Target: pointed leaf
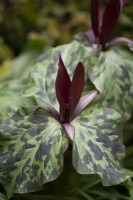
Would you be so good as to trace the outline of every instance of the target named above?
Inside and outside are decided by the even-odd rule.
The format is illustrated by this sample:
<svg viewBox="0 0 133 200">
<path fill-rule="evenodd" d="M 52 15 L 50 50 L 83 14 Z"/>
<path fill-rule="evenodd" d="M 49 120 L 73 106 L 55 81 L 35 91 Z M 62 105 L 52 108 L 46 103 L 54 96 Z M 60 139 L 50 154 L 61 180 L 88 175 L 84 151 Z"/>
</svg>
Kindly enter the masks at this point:
<svg viewBox="0 0 133 200">
<path fill-rule="evenodd" d="M 115 27 L 118 20 L 119 14 L 120 16 L 121 6 L 121 1 L 119 0 L 109 0 L 109 2 L 105 10 L 103 17 L 101 28 L 101 44 L 105 43 L 105 42 L 108 38 L 108 37 L 113 31 Z"/>
<path fill-rule="evenodd" d="M 98 37 L 99 33 L 99 0 L 91 0 L 91 8 L 90 6 L 91 12 L 91 22 L 93 31 L 95 35 L 95 37 Z"/>
<path fill-rule="evenodd" d="M 4 124 L 0 126 L 0 139 L 1 143 L 0 148 L 0 179 L 6 190 L 9 198 L 13 192 L 20 193 L 37 191 L 41 189 L 42 185 L 57 178 L 60 174 L 62 170 L 63 166 L 63 154 L 66 149 L 68 145 L 68 141 L 65 134 L 62 128 L 57 121 L 53 119 L 49 113 L 43 109 L 38 109 L 31 115 L 27 109 L 22 109 L 15 114 L 11 119 L 7 120 Z"/>
<path fill-rule="evenodd" d="M 124 147 L 121 140 L 121 118 L 119 114 L 115 111 L 111 109 L 107 108 L 103 108 L 98 106 L 94 106 L 87 109 L 78 117 L 71 123 L 75 128 L 75 136 L 73 142 L 73 164 L 78 173 L 83 174 L 91 174 L 96 173 L 101 177 L 103 185 L 108 186 L 117 184 L 124 181 L 131 176 L 125 172 L 122 168 L 120 163 L 121 159 L 124 155 Z"/>
<path fill-rule="evenodd" d="M 78 103 L 83 91 L 84 85 L 84 67 L 82 63 L 80 62 L 79 62 L 76 67 L 76 68 L 74 72 L 72 83 L 70 89 L 69 98 L 70 96 L 69 102 L 70 100 L 70 116 L 71 116 L 76 107 L 77 103 Z"/>
</svg>

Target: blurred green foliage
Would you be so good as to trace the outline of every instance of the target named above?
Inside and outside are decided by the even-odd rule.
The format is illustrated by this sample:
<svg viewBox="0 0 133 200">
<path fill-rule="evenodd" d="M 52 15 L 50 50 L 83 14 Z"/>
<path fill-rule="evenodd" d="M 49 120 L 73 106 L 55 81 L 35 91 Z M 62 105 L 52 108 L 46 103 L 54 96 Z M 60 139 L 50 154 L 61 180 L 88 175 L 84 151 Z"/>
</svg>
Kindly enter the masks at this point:
<svg viewBox="0 0 133 200">
<path fill-rule="evenodd" d="M 57 45 L 69 42 L 72 38 L 74 34 L 90 29 L 89 3 L 89 0 L 85 1 L 69 0 L 39 0 L 35 1 L 31 0 L 2 0 L 0 3 L 0 37 L 3 39 L 0 39 L 0 51 L 3 50 L 0 54 L 0 63 L 4 62 L 6 59 L 10 59 L 14 56 L 16 56 L 26 50 L 33 49 L 31 50 L 41 49 L 41 50 L 47 46 L 57 46 Z M 132 13 L 133 9 L 133 5 L 131 3 L 126 5 L 120 19 L 121 26 L 118 25 L 117 31 L 119 35 L 124 35 L 130 38 L 133 38 L 133 28 L 132 23 L 133 17 Z M 105 8 L 102 4 L 101 7 Z"/>
<path fill-rule="evenodd" d="M 48 48 L 51 46 L 57 46 L 57 45 L 69 42 L 72 38 L 72 36 L 80 31 L 86 31 L 88 28 L 89 21 L 88 6 L 89 2 L 85 1 L 81 2 L 77 2 L 76 0 L 69 1 L 63 0 L 56 0 L 58 1 L 50 0 L 39 0 L 35 1 L 29 0 L 4 0 L 0 2 L 0 53 L 0 72 L 0 79 L 4 79 L 10 74 L 15 73 L 16 75 L 19 74 L 15 72 L 15 70 L 20 71 L 24 66 L 28 68 L 29 63 L 33 64 L 33 58 L 27 57 L 26 52 L 33 55 L 36 54 L 36 56 L 32 56 L 35 58 Z M 17 56 L 20 59 L 19 66 L 14 65 L 15 61 L 11 59 Z M 21 61 L 24 57 L 27 59 L 23 59 L 23 64 Z"/>
<path fill-rule="evenodd" d="M 23 0 L 15 1 L 7 0 L 9 1 L 4 1 L 0 3 L 0 34 L 3 38 L 5 43 L 11 50 L 15 55 L 17 55 L 27 48 L 42 48 L 46 45 L 50 45 L 55 46 L 69 41 L 74 33 L 76 33 L 79 31 L 83 31 L 87 29 L 89 20 L 87 0 L 85 3 L 76 3 L 76 1 L 69 1 L 61 0 L 56 1 L 48 0 L 50 1 L 44 0 L 33 1 L 31 0 Z"/>
<path fill-rule="evenodd" d="M 39 0 L 35 1 L 31 0 L 1 0 L 0 3 L 0 80 L 7 78 L 11 74 L 19 75 L 18 74 L 20 68 L 20 74 L 21 74 L 23 67 L 29 69 L 29 63 L 33 64 L 38 56 L 44 52 L 50 47 L 70 42 L 73 36 L 79 32 L 84 32 L 91 28 L 90 25 L 89 0 L 78 1 L 76 0 Z M 133 6 L 130 2 L 126 4 L 119 21 L 118 25 L 114 34 L 118 35 L 123 35 L 129 38 L 133 39 L 133 28 L 132 24 L 133 16 L 132 14 Z M 16 67 L 16 57 L 15 62 L 11 59 L 17 56 L 19 56 L 17 59 L 17 63 L 21 63 Z M 101 1 L 101 12 L 104 8 L 104 4 L 107 1 Z M 32 59 L 26 55 L 28 54 L 33 55 Z M 22 57 L 23 59 L 23 64 L 22 61 Z"/>
</svg>

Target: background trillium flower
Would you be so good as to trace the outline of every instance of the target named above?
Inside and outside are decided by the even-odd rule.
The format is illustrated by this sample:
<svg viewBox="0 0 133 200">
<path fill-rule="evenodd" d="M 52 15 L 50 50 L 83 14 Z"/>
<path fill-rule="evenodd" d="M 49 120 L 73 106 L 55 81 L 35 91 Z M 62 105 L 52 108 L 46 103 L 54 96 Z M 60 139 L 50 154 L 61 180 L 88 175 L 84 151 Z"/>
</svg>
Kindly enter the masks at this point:
<svg viewBox="0 0 133 200">
<path fill-rule="evenodd" d="M 109 2 L 103 14 L 103 17 L 101 22 L 100 23 L 99 16 L 99 0 L 91 0 L 91 20 L 92 30 L 85 33 L 85 34 L 90 41 L 95 47 L 96 43 L 98 45 L 102 45 L 102 49 L 105 50 L 109 48 L 117 43 L 121 42 L 125 42 L 131 44 L 133 44 L 133 41 L 130 40 L 124 37 L 118 37 L 109 42 L 108 43 L 108 39 L 114 30 L 118 20 L 119 16 L 124 5 L 124 0 L 109 0 Z"/>
</svg>

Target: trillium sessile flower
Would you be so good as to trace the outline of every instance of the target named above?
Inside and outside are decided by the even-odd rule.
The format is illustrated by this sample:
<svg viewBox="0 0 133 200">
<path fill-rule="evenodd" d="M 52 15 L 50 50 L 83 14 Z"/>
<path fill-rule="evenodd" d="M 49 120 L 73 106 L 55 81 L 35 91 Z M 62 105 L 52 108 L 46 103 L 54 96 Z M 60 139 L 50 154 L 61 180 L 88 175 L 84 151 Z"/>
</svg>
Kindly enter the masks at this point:
<svg viewBox="0 0 133 200">
<path fill-rule="evenodd" d="M 51 113 L 56 120 L 64 126 L 70 138 L 73 139 L 75 134 L 75 132 L 74 128 L 71 124 L 71 122 L 74 118 L 80 114 L 85 107 L 94 100 L 95 100 L 98 94 L 98 91 L 94 90 L 85 95 L 81 97 L 84 87 L 84 67 L 81 61 L 78 63 L 74 72 L 73 78 L 71 82 L 71 80 L 65 66 L 61 57 L 60 55 L 59 62 L 59 67 L 57 75 L 55 84 L 56 94 L 60 107 L 59 112 L 52 106 L 48 104 L 44 104 L 44 105 Z"/>
<path fill-rule="evenodd" d="M 118 20 L 120 14 L 123 8 L 124 4 L 124 0 L 109 0 L 109 2 L 107 6 L 104 11 L 102 20 L 100 23 L 99 16 L 99 0 L 91 0 L 91 18 L 92 30 L 85 33 L 85 34 L 94 47 L 100 44 L 101 46 L 102 44 L 102 49 L 105 50 L 116 44 L 116 43 L 123 42 L 130 43 L 128 44 L 133 45 L 133 41 L 130 40 L 124 37 L 118 37 L 110 41 L 107 41 L 114 30 Z"/>
</svg>

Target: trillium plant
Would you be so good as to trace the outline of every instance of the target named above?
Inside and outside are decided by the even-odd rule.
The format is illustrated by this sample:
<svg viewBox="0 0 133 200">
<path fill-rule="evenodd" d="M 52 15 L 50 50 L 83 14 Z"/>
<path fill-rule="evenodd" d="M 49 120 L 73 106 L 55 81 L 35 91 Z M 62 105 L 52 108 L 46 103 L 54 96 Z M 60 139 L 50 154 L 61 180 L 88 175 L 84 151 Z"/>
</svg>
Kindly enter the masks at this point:
<svg viewBox="0 0 133 200">
<path fill-rule="evenodd" d="M 99 19 L 99 0 L 91 0 L 91 18 L 92 30 L 87 32 L 85 34 L 89 40 L 92 44 L 94 48 L 98 45 L 101 45 L 103 50 L 106 50 L 112 46 L 116 44 L 121 42 L 125 42 L 130 44 L 133 45 L 133 42 L 130 40 L 124 37 L 118 37 L 110 41 L 108 41 L 108 40 L 115 28 L 120 14 L 123 8 L 125 0 L 109 0 L 109 2 L 103 14 L 103 17 L 101 22 Z"/>
<path fill-rule="evenodd" d="M 133 174 L 127 170 L 123 168 L 122 163 L 125 153 L 125 148 L 122 140 L 123 128 L 124 124 L 130 119 L 133 108 L 133 58 L 131 50 L 117 45 L 111 49 L 111 46 L 120 42 L 125 42 L 133 44 L 133 41 L 122 37 L 108 41 L 108 40 L 114 29 L 121 11 L 124 5 L 124 1 L 120 0 L 109 0 L 104 12 L 102 22 L 99 19 L 99 0 L 91 0 L 91 10 L 92 30 L 85 33 L 86 37 L 81 41 L 72 41 L 71 43 L 59 46 L 49 50 L 43 61 L 37 63 L 31 70 L 27 78 L 20 80 L 17 79 L 7 82 L 1 86 L 1 95 L 3 99 L 0 108 L 0 182 L 4 187 L 6 198 L 10 199 L 14 193 L 24 193 L 35 192 L 41 190 L 44 184 L 55 180 L 63 172 L 64 158 L 64 153 L 71 157 L 72 153 L 72 164 L 78 174 L 97 174 L 104 186 L 115 185 L 130 179 Z M 96 48 L 100 45 L 102 48 Z M 91 43 L 88 43 L 88 38 Z"/>
</svg>

